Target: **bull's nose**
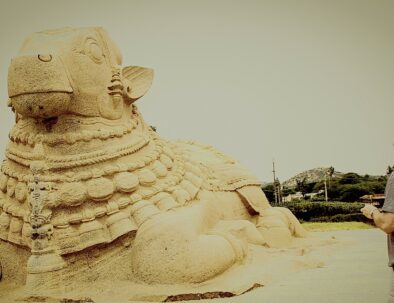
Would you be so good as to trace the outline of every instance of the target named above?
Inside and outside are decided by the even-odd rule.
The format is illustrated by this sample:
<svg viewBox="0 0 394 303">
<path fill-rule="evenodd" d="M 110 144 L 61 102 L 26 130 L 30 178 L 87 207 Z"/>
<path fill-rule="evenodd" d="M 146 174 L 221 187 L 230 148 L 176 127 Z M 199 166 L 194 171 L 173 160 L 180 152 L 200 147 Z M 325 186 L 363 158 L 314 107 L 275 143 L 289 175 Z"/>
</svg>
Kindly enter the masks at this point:
<svg viewBox="0 0 394 303">
<path fill-rule="evenodd" d="M 43 62 L 50 62 L 52 59 L 52 55 L 50 54 L 38 54 L 38 59 Z"/>
<path fill-rule="evenodd" d="M 73 92 L 67 72 L 67 70 L 59 56 L 53 56 L 52 54 L 43 53 L 31 56 L 21 56 L 12 59 L 8 75 L 8 90 L 10 98 L 24 94 L 39 93 L 56 92 L 71 93 Z"/>
<path fill-rule="evenodd" d="M 21 56 L 13 59 L 9 68 L 8 81 L 8 88 L 11 105 L 17 113 L 31 117 L 52 117 L 60 115 L 67 112 L 73 91 L 68 75 L 67 70 L 59 56 L 55 56 L 47 53 L 42 53 L 30 56 Z"/>
</svg>

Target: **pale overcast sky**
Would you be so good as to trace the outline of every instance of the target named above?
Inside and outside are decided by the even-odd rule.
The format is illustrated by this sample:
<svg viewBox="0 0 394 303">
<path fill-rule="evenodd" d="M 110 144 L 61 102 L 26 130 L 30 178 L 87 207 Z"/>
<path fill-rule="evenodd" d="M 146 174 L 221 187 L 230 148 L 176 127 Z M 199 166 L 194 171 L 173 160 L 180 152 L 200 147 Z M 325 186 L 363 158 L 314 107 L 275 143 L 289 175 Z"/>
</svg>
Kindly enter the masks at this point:
<svg viewBox="0 0 394 303">
<path fill-rule="evenodd" d="M 7 135 L 13 123 L 13 113 L 6 107 L 7 95 L 7 70 L 11 57 L 16 54 L 24 39 L 31 32 L 67 26 L 102 26 L 107 30 L 123 52 L 124 64 L 150 67 L 155 70 L 155 80 L 149 93 L 137 102 L 148 124 L 157 126 L 160 135 L 167 138 L 193 139 L 213 145 L 236 158 L 264 181 L 272 180 L 272 158 L 276 161 L 279 179 L 283 180 L 307 169 L 323 166 L 333 166 L 339 171 L 353 171 L 364 174 L 383 174 L 388 164 L 394 164 L 394 118 L 394 1 L 390 0 L 262 1 L 175 0 L 157 1 L 10 1 L 0 0 L 0 121 L 0 151 L 2 156 L 8 139 Z"/>
</svg>

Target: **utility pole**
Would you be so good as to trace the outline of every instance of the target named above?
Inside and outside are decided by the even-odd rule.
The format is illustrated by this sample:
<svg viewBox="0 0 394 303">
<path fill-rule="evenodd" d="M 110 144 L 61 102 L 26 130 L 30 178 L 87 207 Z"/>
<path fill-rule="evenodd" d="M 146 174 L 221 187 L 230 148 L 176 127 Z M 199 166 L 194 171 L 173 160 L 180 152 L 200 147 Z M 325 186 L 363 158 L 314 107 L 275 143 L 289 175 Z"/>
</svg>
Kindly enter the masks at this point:
<svg viewBox="0 0 394 303">
<path fill-rule="evenodd" d="M 282 199 L 282 187 L 280 183 L 278 177 L 276 180 L 278 195 L 278 204 L 281 205 L 283 200 Z"/>
<path fill-rule="evenodd" d="M 325 172 L 324 175 L 324 179 L 325 195 L 325 201 L 328 202 L 328 198 L 327 185 L 327 172 Z"/>
<path fill-rule="evenodd" d="M 279 204 L 278 203 L 278 196 L 276 187 L 276 183 L 275 168 L 275 163 L 273 159 L 273 185 L 274 189 L 275 205 Z"/>
</svg>

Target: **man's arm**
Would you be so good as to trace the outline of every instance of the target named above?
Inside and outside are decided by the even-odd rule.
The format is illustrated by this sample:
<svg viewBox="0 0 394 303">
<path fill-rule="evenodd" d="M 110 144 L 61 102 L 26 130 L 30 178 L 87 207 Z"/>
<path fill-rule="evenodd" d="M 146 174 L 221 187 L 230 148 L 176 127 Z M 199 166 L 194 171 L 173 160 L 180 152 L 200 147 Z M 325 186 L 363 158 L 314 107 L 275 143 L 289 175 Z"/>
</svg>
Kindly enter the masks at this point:
<svg viewBox="0 0 394 303">
<path fill-rule="evenodd" d="M 366 204 L 361 210 L 364 216 L 368 218 L 373 220 L 376 226 L 388 234 L 393 233 L 394 231 L 394 213 L 385 212 L 381 212 L 379 209 L 372 205 L 368 204 Z"/>
</svg>

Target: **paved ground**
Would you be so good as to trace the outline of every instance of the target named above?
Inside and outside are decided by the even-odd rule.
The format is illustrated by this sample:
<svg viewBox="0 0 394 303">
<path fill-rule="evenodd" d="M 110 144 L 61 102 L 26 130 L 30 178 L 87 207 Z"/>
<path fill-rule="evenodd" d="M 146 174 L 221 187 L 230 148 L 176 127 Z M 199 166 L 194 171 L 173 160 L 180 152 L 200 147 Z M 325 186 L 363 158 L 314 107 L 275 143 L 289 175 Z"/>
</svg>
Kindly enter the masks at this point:
<svg viewBox="0 0 394 303">
<path fill-rule="evenodd" d="M 296 273 L 279 282 L 273 283 L 240 296 L 226 299 L 204 300 L 199 302 L 235 303 L 241 302 L 294 303 L 382 303 L 387 302 L 387 296 L 391 271 L 387 264 L 386 237 L 384 233 L 376 229 L 364 230 L 340 231 L 327 233 L 340 239 L 344 239 L 350 243 L 331 255 L 323 268 L 312 269 Z"/>
</svg>

